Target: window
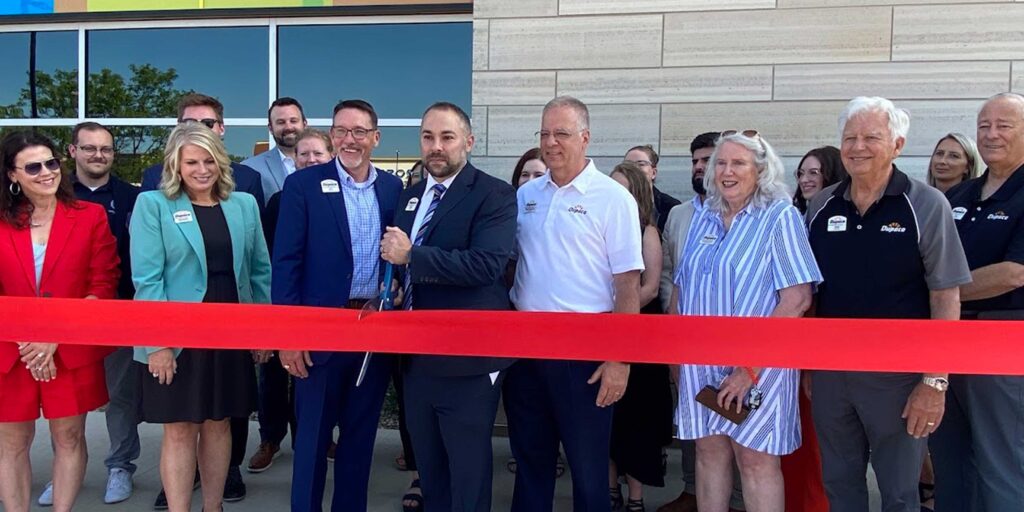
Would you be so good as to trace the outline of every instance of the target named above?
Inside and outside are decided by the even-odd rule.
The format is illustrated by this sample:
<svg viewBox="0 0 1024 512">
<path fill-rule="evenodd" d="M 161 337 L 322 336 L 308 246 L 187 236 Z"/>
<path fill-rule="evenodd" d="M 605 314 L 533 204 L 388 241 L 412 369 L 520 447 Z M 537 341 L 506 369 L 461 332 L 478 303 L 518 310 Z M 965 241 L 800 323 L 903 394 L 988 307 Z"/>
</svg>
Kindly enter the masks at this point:
<svg viewBox="0 0 1024 512">
<path fill-rule="evenodd" d="M 0 33 L 0 62 L 4 63 L 5 70 L 0 76 L 0 118 L 56 118 L 77 117 L 77 33 L 73 31 L 33 32 Z M 35 80 L 29 75 L 34 61 Z"/>
</svg>

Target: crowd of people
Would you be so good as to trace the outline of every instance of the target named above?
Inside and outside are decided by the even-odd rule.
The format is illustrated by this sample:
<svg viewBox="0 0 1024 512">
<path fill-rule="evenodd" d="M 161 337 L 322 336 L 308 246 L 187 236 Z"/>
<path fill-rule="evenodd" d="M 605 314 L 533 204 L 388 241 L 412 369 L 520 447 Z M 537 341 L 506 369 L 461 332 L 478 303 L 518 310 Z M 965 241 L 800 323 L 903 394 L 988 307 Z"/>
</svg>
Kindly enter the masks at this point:
<svg viewBox="0 0 1024 512">
<path fill-rule="evenodd" d="M 38 132 L 12 132 L 0 144 L 0 294 L 11 296 L 273 304 L 361 309 L 383 297 L 396 310 L 493 310 L 785 317 L 1011 320 L 1024 318 L 1024 127 L 1024 96 L 1006 92 L 986 100 L 977 117 L 977 142 L 954 132 L 937 141 L 925 182 L 909 177 L 894 164 L 906 144 L 910 115 L 883 97 L 854 97 L 838 115 L 839 145 L 810 149 L 793 171 L 796 191 L 768 137 L 754 129 L 708 131 L 691 141 L 693 200 L 681 202 L 655 187 L 660 157 L 651 145 L 634 145 L 607 175 L 586 155 L 591 136 L 588 107 L 576 98 L 557 96 L 539 112 L 538 146 L 523 153 L 507 183 L 469 162 L 475 140 L 469 116 L 457 105 L 439 101 L 425 110 L 420 127 L 421 160 L 405 182 L 370 162 L 381 137 L 375 107 L 355 98 L 337 103 L 328 133 L 309 128 L 299 101 L 280 97 L 267 112 L 275 148 L 238 164 L 225 151 L 223 105 L 202 93 L 184 96 L 161 163 L 144 171 L 141 189 L 111 175 L 115 142 L 109 129 L 92 121 L 75 126 L 67 154 L 75 169 L 65 172 L 60 149 Z M 110 445 L 105 502 L 114 504 L 132 496 L 139 422 L 163 424 L 156 509 L 189 510 L 194 489 L 201 489 L 204 511 L 246 497 L 242 473 L 251 413 L 258 411 L 260 444 L 245 467 L 252 474 L 270 469 L 290 431 L 293 457 L 290 504 L 294 511 L 320 511 L 333 462 L 333 511 L 364 511 L 380 411 L 390 381 L 398 392 L 403 452 L 394 462 L 412 475 L 400 503 L 405 511 L 486 511 L 492 508 L 492 426 L 503 398 L 515 473 L 512 511 L 551 511 L 559 466 L 571 473 L 574 510 L 644 512 L 644 486 L 666 486 L 666 445 L 681 440 L 681 495 L 658 512 L 864 511 L 868 509 L 867 465 L 876 473 L 884 512 L 1018 510 L 1024 495 L 1024 377 L 814 370 L 784 368 L 632 363 L 255 349 L 250 351 L 138 346 L 119 349 L 27 342 L 0 344 L 0 501 L 8 512 L 28 511 L 31 498 L 30 448 L 40 412 L 49 421 L 53 452 L 52 480 L 36 500 L 59 511 L 71 511 L 85 475 L 85 414 L 105 404 Z"/>
</svg>

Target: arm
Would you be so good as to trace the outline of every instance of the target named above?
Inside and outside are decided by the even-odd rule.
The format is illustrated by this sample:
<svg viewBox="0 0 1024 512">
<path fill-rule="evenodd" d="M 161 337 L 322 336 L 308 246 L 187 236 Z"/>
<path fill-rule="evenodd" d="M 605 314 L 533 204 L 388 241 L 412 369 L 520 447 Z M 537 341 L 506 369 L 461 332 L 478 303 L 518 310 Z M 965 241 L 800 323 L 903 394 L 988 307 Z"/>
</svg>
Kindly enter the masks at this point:
<svg viewBox="0 0 1024 512">
<path fill-rule="evenodd" d="M 281 195 L 280 211 L 275 232 L 275 243 L 273 252 L 271 296 L 273 304 L 299 305 L 303 302 L 299 289 L 304 271 L 304 254 L 307 242 L 307 205 L 299 182 L 295 178 L 299 176 L 295 174 L 286 179 Z"/>
<path fill-rule="evenodd" d="M 260 212 L 258 206 L 254 200 L 250 205 L 250 218 L 255 224 L 254 239 L 250 263 L 250 283 L 253 295 L 253 302 L 259 304 L 270 304 L 271 268 L 270 257 L 260 219 Z"/>
<path fill-rule="evenodd" d="M 645 268 L 641 275 L 641 285 L 639 296 L 639 302 L 641 309 L 657 298 L 661 282 L 663 253 L 657 228 L 653 226 L 648 226 L 644 228 L 642 253 Z"/>
<path fill-rule="evenodd" d="M 120 276 L 120 259 L 117 253 L 117 242 L 110 230 L 107 220 L 101 211 L 94 217 L 90 240 L 91 246 L 90 255 L 87 298 L 113 299 L 116 295 Z"/>
<path fill-rule="evenodd" d="M 971 272 L 972 282 L 960 286 L 960 298 L 964 301 L 971 301 L 992 298 L 1015 290 L 1024 285 L 1024 265 L 1011 261 L 1004 261 L 975 269 Z"/>
<path fill-rule="evenodd" d="M 131 239 L 130 251 L 132 262 L 132 278 L 136 291 L 135 300 L 167 301 L 164 274 L 166 255 L 160 218 L 159 195 L 143 194 L 138 198 L 129 227 Z M 151 355 L 164 349 L 157 347 L 144 347 L 145 353 Z"/>
</svg>

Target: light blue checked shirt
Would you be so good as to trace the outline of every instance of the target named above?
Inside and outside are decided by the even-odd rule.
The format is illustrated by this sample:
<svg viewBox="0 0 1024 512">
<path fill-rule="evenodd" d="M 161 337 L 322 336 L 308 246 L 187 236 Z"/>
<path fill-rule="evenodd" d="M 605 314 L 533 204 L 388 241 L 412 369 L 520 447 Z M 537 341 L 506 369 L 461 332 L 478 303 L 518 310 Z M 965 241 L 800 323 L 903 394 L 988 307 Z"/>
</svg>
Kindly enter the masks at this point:
<svg viewBox="0 0 1024 512">
<path fill-rule="evenodd" d="M 336 158 L 335 161 L 340 180 L 352 243 L 352 251 L 354 266 L 349 299 L 369 299 L 377 296 L 379 289 L 379 257 L 381 234 L 380 210 L 373 185 L 378 175 L 377 169 L 371 165 L 368 178 L 365 182 L 357 183 Z"/>
</svg>

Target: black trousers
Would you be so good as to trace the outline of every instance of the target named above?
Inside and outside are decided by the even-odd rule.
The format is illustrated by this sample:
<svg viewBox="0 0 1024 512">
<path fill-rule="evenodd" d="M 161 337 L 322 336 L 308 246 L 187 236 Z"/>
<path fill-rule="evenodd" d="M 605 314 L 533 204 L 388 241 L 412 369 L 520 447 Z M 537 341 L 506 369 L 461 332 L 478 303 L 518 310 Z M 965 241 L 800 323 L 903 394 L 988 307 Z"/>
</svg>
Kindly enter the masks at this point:
<svg viewBox="0 0 1024 512">
<path fill-rule="evenodd" d="M 296 429 L 294 391 L 290 377 L 276 357 L 265 363 L 258 365 L 258 381 L 259 387 L 258 414 L 260 438 L 261 442 L 267 442 L 277 445 L 281 444 L 290 426 L 292 434 L 292 446 L 296 435 Z"/>
</svg>

